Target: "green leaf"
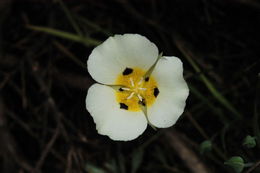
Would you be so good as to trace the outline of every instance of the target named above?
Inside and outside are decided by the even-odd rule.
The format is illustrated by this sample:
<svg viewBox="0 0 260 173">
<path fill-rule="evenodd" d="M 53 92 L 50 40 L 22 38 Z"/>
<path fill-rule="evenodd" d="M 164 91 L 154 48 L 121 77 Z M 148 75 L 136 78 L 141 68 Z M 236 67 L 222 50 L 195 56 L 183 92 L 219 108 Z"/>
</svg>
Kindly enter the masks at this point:
<svg viewBox="0 0 260 173">
<path fill-rule="evenodd" d="M 244 146 L 248 148 L 254 148 L 256 145 L 256 137 L 253 137 L 249 135 L 245 137 L 243 143 Z"/>
<path fill-rule="evenodd" d="M 143 160 L 143 158 L 144 150 L 140 149 L 137 150 L 136 149 L 133 153 L 132 158 L 132 166 L 131 173 L 136 173 L 141 164 Z"/>
<path fill-rule="evenodd" d="M 223 164 L 230 166 L 236 173 L 241 173 L 243 170 L 245 166 L 244 160 L 239 156 L 235 156 L 233 157 L 232 157 Z"/>
<path fill-rule="evenodd" d="M 203 154 L 212 150 L 212 142 L 209 140 L 205 140 L 207 141 L 203 141 L 200 145 L 200 153 Z"/>
<path fill-rule="evenodd" d="M 89 163 L 87 164 L 86 164 L 85 168 L 88 173 L 107 173 L 101 168 L 99 168 L 94 165 L 90 163 Z"/>
</svg>

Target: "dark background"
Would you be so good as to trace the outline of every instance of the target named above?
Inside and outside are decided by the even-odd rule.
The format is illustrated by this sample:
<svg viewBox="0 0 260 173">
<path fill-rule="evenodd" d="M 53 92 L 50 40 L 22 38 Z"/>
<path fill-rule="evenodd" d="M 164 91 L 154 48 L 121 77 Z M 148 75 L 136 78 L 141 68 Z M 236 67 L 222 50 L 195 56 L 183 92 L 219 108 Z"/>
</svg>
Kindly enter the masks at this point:
<svg viewBox="0 0 260 173">
<path fill-rule="evenodd" d="M 260 47 L 260 3 L 255 0 L 183 0 L 98 0 L 73 1 L 29 0 L 0 0 L 0 173 L 19 172 L 29 172 L 34 173 L 47 172 L 132 173 L 154 173 L 158 172 L 173 173 L 205 173 L 234 172 L 231 166 L 223 163 L 233 156 L 239 156 L 249 165 L 242 170 L 246 173 L 253 172 L 260 172 L 259 166 L 260 162 L 259 97 Z M 190 94 L 184 114 L 172 128 L 154 130 L 149 127 L 138 139 L 127 142 L 115 142 L 104 136 L 98 135 L 93 121 L 85 107 L 85 98 L 89 87 L 95 82 L 88 73 L 86 66 L 87 59 L 92 49 L 112 34 L 137 33 L 143 35 L 156 44 L 161 52 L 165 55 L 178 57 L 184 62 L 184 76 L 190 88 Z M 32 26 L 38 26 L 55 29 L 73 34 L 81 40 L 72 40 L 65 36 L 52 33 Z M 242 145 L 247 134 L 256 138 L 257 145 L 252 148 Z M 205 147 L 205 141 L 211 141 L 212 146 Z"/>
</svg>

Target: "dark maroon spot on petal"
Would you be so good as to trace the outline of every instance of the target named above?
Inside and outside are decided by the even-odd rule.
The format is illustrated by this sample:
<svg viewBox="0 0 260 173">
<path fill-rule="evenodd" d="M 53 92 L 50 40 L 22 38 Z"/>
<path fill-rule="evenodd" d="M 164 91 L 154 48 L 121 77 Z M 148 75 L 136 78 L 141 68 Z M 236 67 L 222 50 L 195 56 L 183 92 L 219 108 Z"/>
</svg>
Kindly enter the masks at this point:
<svg viewBox="0 0 260 173">
<path fill-rule="evenodd" d="M 123 109 L 128 110 L 128 106 L 126 104 L 122 103 L 120 103 L 120 109 Z"/>
<path fill-rule="evenodd" d="M 123 72 L 122 74 L 124 75 L 128 75 L 132 73 L 133 71 L 134 70 L 130 68 L 126 68 Z"/>
<path fill-rule="evenodd" d="M 159 89 L 158 88 L 154 88 L 154 93 L 153 93 L 156 98 L 159 94 Z"/>
<path fill-rule="evenodd" d="M 147 83 L 149 81 L 149 77 L 146 77 L 145 80 Z"/>
<path fill-rule="evenodd" d="M 119 91 L 125 91 L 121 88 L 119 88 Z"/>
</svg>

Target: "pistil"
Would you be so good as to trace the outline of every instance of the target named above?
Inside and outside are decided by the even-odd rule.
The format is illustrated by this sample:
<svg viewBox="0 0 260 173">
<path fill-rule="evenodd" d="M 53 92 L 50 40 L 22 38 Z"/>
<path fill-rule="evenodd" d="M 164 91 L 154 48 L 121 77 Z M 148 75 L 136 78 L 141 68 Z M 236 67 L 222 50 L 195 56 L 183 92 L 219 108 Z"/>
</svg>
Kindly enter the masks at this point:
<svg viewBox="0 0 260 173">
<path fill-rule="evenodd" d="M 152 76 L 149 76 L 149 80 L 145 79 L 148 77 L 144 77 L 145 73 L 145 72 L 140 69 L 136 68 L 132 68 L 132 69 L 131 73 L 127 74 L 126 73 L 120 74 L 116 82 L 117 85 L 121 85 L 122 86 L 116 94 L 117 100 L 120 104 L 120 108 L 122 107 L 121 105 L 124 104 L 128 106 L 127 110 L 130 111 L 137 111 L 141 110 L 141 106 L 140 105 L 149 107 L 154 101 L 159 92 L 157 92 L 157 84 L 155 80 L 154 80 Z"/>
</svg>

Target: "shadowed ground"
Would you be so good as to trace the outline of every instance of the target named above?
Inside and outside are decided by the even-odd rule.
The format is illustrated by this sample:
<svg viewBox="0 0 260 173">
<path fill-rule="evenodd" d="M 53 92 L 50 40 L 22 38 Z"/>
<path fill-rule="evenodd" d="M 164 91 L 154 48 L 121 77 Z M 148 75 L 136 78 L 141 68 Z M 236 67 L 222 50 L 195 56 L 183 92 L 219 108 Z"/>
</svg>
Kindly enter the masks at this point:
<svg viewBox="0 0 260 173">
<path fill-rule="evenodd" d="M 0 5 L 0 172 L 6 173 L 19 172 L 39 173 L 43 172 L 133 173 L 155 173 L 159 172 L 172 173 L 204 173 L 235 172 L 231 165 L 223 163 L 233 156 L 242 157 L 246 166 L 242 171 L 248 173 L 260 173 L 260 132 L 259 128 L 260 50 L 260 3 L 255 0 L 230 0 L 222 1 L 214 0 L 174 1 L 158 0 L 127 0 L 73 1 L 1 0 Z M 95 82 L 90 76 L 86 67 L 86 61 L 92 49 L 112 34 L 137 33 L 145 36 L 155 43 L 163 54 L 180 57 L 184 64 L 184 75 L 190 89 L 190 94 L 184 114 L 172 128 L 154 130 L 150 127 L 138 139 L 128 142 L 115 142 L 104 136 L 98 135 L 93 121 L 85 107 L 85 98 L 89 87 Z M 252 136 L 257 145 L 250 145 L 253 141 L 244 140 L 247 135 Z M 245 166 L 240 163 L 234 166 L 237 172 L 241 172 L 238 167 Z"/>
</svg>

